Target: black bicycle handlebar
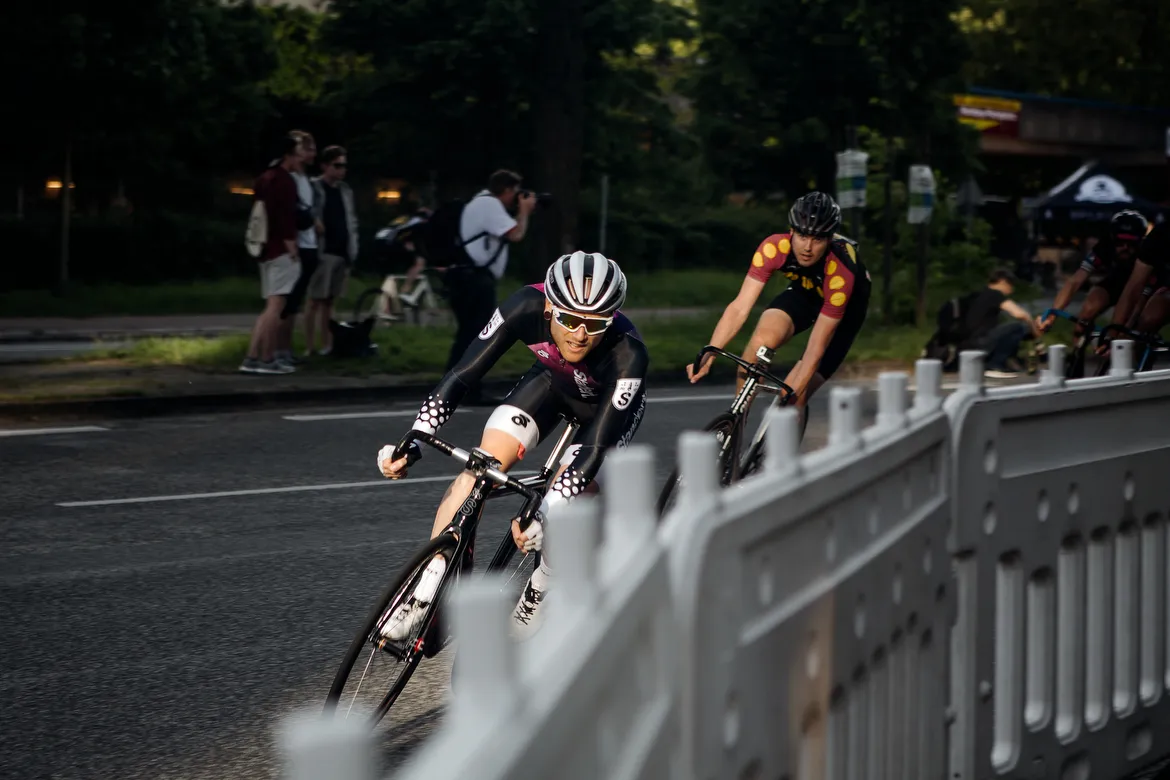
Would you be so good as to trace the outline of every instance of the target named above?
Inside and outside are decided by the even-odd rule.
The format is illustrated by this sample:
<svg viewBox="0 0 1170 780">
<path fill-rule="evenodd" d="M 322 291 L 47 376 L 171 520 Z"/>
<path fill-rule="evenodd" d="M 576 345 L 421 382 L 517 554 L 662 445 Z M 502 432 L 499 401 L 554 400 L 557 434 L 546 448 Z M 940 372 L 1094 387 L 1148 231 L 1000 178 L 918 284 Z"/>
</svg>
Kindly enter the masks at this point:
<svg viewBox="0 0 1170 780">
<path fill-rule="evenodd" d="M 535 490 L 489 464 L 493 461 L 484 453 L 464 450 L 446 442 L 427 432 L 411 429 L 401 440 L 394 453 L 406 452 L 408 468 L 421 458 L 421 451 L 409 445 L 418 442 L 424 443 L 457 460 L 466 467 L 478 467 L 483 469 L 484 475 L 497 485 L 521 495 L 526 498 L 526 503 L 518 517 L 521 530 L 526 529 L 541 504 L 543 496 Z"/>
<path fill-rule="evenodd" d="M 1144 333 L 1140 333 L 1118 323 L 1110 323 L 1102 328 L 1097 337 L 1098 346 L 1104 346 L 1106 335 L 1112 331 L 1116 331 L 1120 334 L 1136 342 L 1159 348 L 1166 348 L 1166 342 L 1156 334 Z"/>
<path fill-rule="evenodd" d="M 733 361 L 749 373 L 763 378 L 769 382 L 776 385 L 779 390 L 783 392 L 785 402 L 789 401 L 796 393 L 793 389 L 762 366 L 760 362 L 752 363 L 737 355 L 711 345 L 707 345 L 700 350 L 694 363 L 697 368 L 702 366 L 703 359 L 709 354 L 721 356 Z"/>
</svg>

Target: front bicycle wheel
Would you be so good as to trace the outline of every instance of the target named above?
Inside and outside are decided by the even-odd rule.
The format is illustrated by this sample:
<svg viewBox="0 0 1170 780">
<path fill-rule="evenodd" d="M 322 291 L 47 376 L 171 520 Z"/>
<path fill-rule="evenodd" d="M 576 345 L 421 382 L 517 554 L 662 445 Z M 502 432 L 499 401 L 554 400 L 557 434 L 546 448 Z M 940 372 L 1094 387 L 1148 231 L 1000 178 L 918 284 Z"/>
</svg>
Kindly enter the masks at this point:
<svg viewBox="0 0 1170 780">
<path fill-rule="evenodd" d="M 351 643 L 336 674 L 325 703 L 325 714 L 341 713 L 343 717 L 367 718 L 371 727 L 383 718 L 399 696 L 428 649 L 426 641 L 438 641 L 431 629 L 437 618 L 438 608 L 448 584 L 459 568 L 452 565 L 457 543 L 450 534 L 443 534 L 431 540 L 415 555 L 378 599 Z M 395 610 L 413 594 L 426 568 L 435 557 L 441 555 L 447 560 L 446 571 L 424 618 L 407 637 L 400 640 L 391 640 L 382 636 L 382 630 Z"/>
<path fill-rule="evenodd" d="M 714 433 L 719 444 L 718 465 L 721 486 L 726 487 L 738 478 L 739 417 L 729 412 L 724 412 L 712 420 L 703 430 Z M 658 500 L 658 511 L 660 517 L 673 507 L 681 480 L 677 466 L 668 477 Z"/>
</svg>

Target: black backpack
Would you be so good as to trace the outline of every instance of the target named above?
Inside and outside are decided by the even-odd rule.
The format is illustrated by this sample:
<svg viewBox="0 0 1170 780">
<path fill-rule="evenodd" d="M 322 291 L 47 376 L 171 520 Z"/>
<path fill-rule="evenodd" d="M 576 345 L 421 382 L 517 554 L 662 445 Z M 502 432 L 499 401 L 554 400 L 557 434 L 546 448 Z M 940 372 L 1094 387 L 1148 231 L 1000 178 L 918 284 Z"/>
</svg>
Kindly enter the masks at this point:
<svg viewBox="0 0 1170 780">
<path fill-rule="evenodd" d="M 463 240 L 460 235 L 460 224 L 463 211 L 470 199 L 454 199 L 444 203 L 435 210 L 428 220 L 423 238 L 428 264 L 434 268 L 459 269 L 477 267 L 466 251 L 466 246 L 487 236 L 486 231 Z M 506 241 L 502 239 L 496 251 L 485 266 L 490 266 L 498 257 L 506 245 Z"/>
<path fill-rule="evenodd" d="M 937 334 L 942 344 L 959 344 L 966 337 L 967 327 L 966 320 L 970 299 L 970 295 L 950 299 L 939 308 L 936 319 Z"/>
<path fill-rule="evenodd" d="M 943 371 L 953 371 L 957 369 L 959 346 L 967 336 L 966 317 L 972 295 L 951 298 L 939 308 L 936 317 L 936 330 L 921 353 L 922 358 L 940 360 L 943 364 Z"/>
</svg>

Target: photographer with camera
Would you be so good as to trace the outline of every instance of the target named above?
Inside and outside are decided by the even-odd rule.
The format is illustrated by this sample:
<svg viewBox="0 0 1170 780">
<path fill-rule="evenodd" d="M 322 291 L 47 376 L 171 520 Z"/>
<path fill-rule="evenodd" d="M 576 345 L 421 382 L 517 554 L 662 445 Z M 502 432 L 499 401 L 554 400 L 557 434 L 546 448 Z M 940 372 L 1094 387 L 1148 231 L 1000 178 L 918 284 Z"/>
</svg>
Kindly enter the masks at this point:
<svg viewBox="0 0 1170 780">
<path fill-rule="evenodd" d="M 522 178 L 512 171 L 498 170 L 490 176 L 486 189 L 479 192 L 463 206 L 459 221 L 459 243 L 465 256 L 448 268 L 445 279 L 453 312 L 457 322 L 457 330 L 447 363 L 447 371 L 455 365 L 482 329 L 486 328 L 497 306 L 497 284 L 505 272 L 508 260 L 508 245 L 525 237 L 531 212 L 539 202 L 548 202 L 549 195 L 537 195 L 521 188 Z M 479 388 L 469 388 L 469 398 L 482 403 L 489 403 L 490 399 L 480 397 Z"/>
</svg>

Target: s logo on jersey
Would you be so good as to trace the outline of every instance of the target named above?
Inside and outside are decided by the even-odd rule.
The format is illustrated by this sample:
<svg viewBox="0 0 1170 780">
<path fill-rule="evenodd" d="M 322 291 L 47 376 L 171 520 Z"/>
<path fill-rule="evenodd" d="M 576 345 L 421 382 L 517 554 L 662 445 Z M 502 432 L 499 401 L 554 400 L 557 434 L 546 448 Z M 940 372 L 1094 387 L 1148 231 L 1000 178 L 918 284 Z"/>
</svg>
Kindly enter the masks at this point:
<svg viewBox="0 0 1170 780">
<path fill-rule="evenodd" d="M 617 381 L 616 386 L 612 400 L 612 405 L 619 410 L 625 410 L 629 406 L 641 385 L 642 379 L 621 379 Z"/>
<path fill-rule="evenodd" d="M 503 323 L 503 317 L 499 309 L 497 308 L 489 322 L 479 334 L 479 339 L 486 340 L 490 338 L 499 328 Z"/>
</svg>

